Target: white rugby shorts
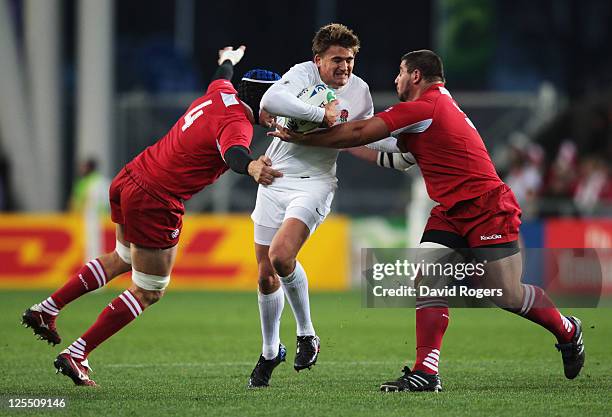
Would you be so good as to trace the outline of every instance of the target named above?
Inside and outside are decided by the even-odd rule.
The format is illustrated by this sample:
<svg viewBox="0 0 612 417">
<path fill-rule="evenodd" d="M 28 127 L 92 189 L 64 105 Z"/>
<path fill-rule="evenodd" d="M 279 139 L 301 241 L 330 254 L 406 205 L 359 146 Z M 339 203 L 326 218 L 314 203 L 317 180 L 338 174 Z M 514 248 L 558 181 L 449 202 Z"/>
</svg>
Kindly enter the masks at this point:
<svg viewBox="0 0 612 417">
<path fill-rule="evenodd" d="M 309 229 L 311 235 L 324 220 L 330 212 L 333 199 L 337 186 L 337 178 L 317 179 L 287 177 L 277 178 L 270 186 L 259 185 L 255 207 L 251 217 L 255 225 L 255 243 L 269 246 L 275 233 L 287 218 L 295 218 L 303 222 Z"/>
</svg>

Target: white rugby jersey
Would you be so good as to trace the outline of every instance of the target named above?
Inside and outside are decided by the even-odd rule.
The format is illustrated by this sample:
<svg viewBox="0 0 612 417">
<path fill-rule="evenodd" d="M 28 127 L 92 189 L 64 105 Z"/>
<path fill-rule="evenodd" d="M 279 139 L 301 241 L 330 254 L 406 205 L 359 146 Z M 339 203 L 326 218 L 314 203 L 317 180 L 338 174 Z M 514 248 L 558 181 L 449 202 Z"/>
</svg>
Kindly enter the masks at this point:
<svg viewBox="0 0 612 417">
<path fill-rule="evenodd" d="M 295 65 L 265 93 L 261 101 L 261 108 L 274 115 L 321 122 L 324 116 L 324 109 L 315 107 L 301 101 L 297 96 L 302 90 L 316 84 L 322 83 L 318 69 L 314 62 L 304 62 Z M 272 167 L 282 172 L 287 177 L 335 178 L 338 149 L 302 146 L 282 141 L 275 137 L 265 153 L 272 161 Z M 346 85 L 336 90 L 336 97 L 339 102 L 337 108 L 339 113 L 337 124 L 348 121 L 365 119 L 373 116 L 373 104 L 368 84 L 352 73 Z"/>
</svg>

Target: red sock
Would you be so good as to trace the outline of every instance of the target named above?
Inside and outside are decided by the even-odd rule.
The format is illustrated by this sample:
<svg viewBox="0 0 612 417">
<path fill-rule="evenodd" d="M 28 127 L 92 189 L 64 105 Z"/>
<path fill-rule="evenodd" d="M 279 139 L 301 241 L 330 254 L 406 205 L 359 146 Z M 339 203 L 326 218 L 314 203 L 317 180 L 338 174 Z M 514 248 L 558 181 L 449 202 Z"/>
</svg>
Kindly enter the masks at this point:
<svg viewBox="0 0 612 417">
<path fill-rule="evenodd" d="M 88 354 L 99 345 L 128 324 L 142 313 L 143 307 L 137 299 L 128 289 L 109 303 L 99 316 L 94 324 L 78 339 L 73 344 L 68 347 L 71 356 L 81 360 L 86 359 Z"/>
<path fill-rule="evenodd" d="M 441 303 L 437 303 L 439 306 L 423 307 L 419 307 L 419 301 L 417 298 L 416 323 L 416 333 L 417 355 L 413 371 L 417 370 L 432 374 L 437 374 L 440 355 L 440 350 L 443 337 L 448 325 L 449 317 L 449 310 L 447 306 L 442 306 L 447 302 Z"/>
<path fill-rule="evenodd" d="M 53 293 L 51 296 L 58 310 L 62 308 L 67 304 L 86 293 L 92 291 L 105 285 L 107 281 L 107 275 L 99 259 L 94 259 L 81 268 L 73 277 L 68 280 L 65 285 Z"/>
<path fill-rule="evenodd" d="M 524 292 L 522 308 L 518 311 L 512 311 L 542 326 L 555 335 L 559 343 L 568 343 L 574 335 L 575 328 L 570 321 L 559 312 L 552 301 L 547 295 L 542 288 L 531 285 L 522 284 Z"/>
</svg>

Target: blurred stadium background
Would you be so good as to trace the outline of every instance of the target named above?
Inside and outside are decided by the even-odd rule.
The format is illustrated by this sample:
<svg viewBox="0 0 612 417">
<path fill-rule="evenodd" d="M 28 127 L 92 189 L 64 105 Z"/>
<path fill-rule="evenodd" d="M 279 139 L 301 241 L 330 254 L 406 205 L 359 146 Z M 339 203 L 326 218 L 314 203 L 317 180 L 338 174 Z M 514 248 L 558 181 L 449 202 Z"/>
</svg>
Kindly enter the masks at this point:
<svg viewBox="0 0 612 417">
<path fill-rule="evenodd" d="M 376 1 L 376 6 L 343 0 L 288 2 L 278 0 L 209 2 L 192 0 L 0 0 L 0 288 L 56 287 L 87 258 L 114 246 L 113 229 L 106 216 L 107 183 L 129 159 L 162 136 L 204 88 L 215 68 L 217 49 L 226 45 L 247 44 L 247 54 L 237 68 L 235 78 L 251 67 L 269 67 L 282 73 L 295 63 L 311 58 L 310 41 L 317 27 L 335 20 L 353 28 L 363 42 L 354 71 L 369 82 L 377 111 L 396 101 L 393 83 L 401 54 L 412 49 L 429 48 L 440 52 L 445 62 L 449 89 L 480 131 L 500 173 L 512 187 L 524 210 L 524 245 L 532 247 L 612 247 L 612 55 L 607 52 L 612 41 L 612 3 L 605 0 L 512 1 L 448 0 L 397 3 L 389 0 Z M 385 170 L 342 154 L 338 164 L 339 187 L 334 204 L 334 214 L 308 243 L 301 257 L 308 270 L 313 290 L 340 290 L 359 285 L 360 248 L 369 247 L 402 247 L 416 244 L 430 206 L 417 170 L 407 174 Z M 172 288 L 255 290 L 256 268 L 252 248 L 252 227 L 248 215 L 254 204 L 256 187 L 252 180 L 229 172 L 216 184 L 187 203 L 189 212 Z M 254 154 L 263 153 L 269 141 L 259 129 L 254 140 Z M 611 291 L 612 283 L 607 276 L 605 291 Z"/>
<path fill-rule="evenodd" d="M 369 83 L 377 111 L 395 102 L 394 80 L 402 53 L 423 47 L 438 51 L 445 61 L 449 90 L 480 131 L 500 173 L 517 195 L 524 210 L 523 245 L 536 248 L 612 248 L 612 3 L 608 0 L 456 0 L 359 2 L 344 0 L 283 1 L 123 0 L 0 0 L 0 368 L 0 400 L 13 396 L 69 397 L 69 415 L 365 415 L 610 415 L 611 366 L 610 359 L 611 316 L 606 310 L 570 309 L 583 320 L 588 357 L 582 376 L 574 381 L 564 381 L 551 337 L 502 311 L 455 309 L 445 344 L 445 393 L 435 396 L 382 396 L 376 385 L 398 373 L 402 363 L 413 358 L 414 310 L 362 309 L 359 289 L 361 248 L 414 246 L 431 206 L 417 170 L 406 174 L 378 168 L 341 153 L 338 165 L 339 184 L 333 214 L 307 244 L 299 257 L 309 274 L 314 324 L 324 344 L 318 366 L 297 376 L 287 364 L 277 369 L 270 389 L 254 393 L 243 388 L 260 348 L 251 219 L 257 186 L 250 179 L 227 172 L 219 182 L 190 201 L 177 263 L 167 297 L 96 352 L 94 376 L 103 390 L 65 390 L 71 383 L 52 374 L 52 360 L 59 350 L 33 341 L 31 333 L 18 326 L 21 311 L 61 284 L 87 259 L 114 247 L 114 229 L 107 216 L 107 185 L 123 164 L 164 133 L 205 88 L 215 67 L 219 47 L 247 44 L 246 56 L 236 69 L 235 78 L 252 67 L 269 67 L 283 73 L 292 65 L 311 58 L 310 41 L 319 26 L 336 21 L 353 28 L 363 42 L 354 71 Z M 113 289 L 78 299 L 59 320 L 65 342 L 79 336 L 113 294 L 130 281 L 128 275 L 112 282 Z M 612 294 L 612 256 L 603 250 L 603 293 Z M 281 332 L 287 347 L 293 343 L 294 324 L 287 306 Z M 574 275 L 560 278 L 556 290 L 572 293 L 580 284 Z M 268 143 L 263 130 L 256 131 L 254 154 L 263 153 Z M 536 271 L 554 267 L 543 258 L 535 257 Z"/>
</svg>

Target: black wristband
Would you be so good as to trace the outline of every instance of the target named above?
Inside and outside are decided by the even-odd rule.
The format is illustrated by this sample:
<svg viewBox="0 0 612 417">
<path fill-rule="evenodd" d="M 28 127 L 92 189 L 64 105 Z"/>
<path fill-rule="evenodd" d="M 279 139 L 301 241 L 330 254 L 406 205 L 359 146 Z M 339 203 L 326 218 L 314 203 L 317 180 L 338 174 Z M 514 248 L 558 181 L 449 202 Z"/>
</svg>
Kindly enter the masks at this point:
<svg viewBox="0 0 612 417">
<path fill-rule="evenodd" d="M 211 82 L 216 80 L 221 79 L 231 80 L 233 75 L 233 67 L 232 62 L 228 59 L 226 59 L 217 69 L 213 75 Z"/>
<path fill-rule="evenodd" d="M 249 155 L 247 147 L 241 146 L 232 146 L 226 151 L 224 155 L 224 159 L 227 165 L 235 172 L 248 175 L 248 164 L 254 159 Z"/>
</svg>

